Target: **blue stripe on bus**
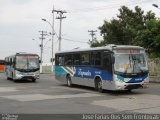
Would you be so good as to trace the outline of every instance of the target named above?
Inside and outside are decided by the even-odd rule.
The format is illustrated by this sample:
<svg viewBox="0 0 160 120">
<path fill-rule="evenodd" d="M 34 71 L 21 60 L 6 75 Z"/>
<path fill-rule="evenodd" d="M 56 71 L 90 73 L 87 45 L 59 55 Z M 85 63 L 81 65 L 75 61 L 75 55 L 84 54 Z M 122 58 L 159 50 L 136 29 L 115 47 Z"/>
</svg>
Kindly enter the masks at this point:
<svg viewBox="0 0 160 120">
<path fill-rule="evenodd" d="M 99 76 L 103 79 L 101 80 L 112 80 L 113 79 L 111 74 L 110 74 L 106 72 L 96 68 L 86 67 L 76 67 L 76 71 L 74 75 L 76 77 L 85 78 L 94 79 L 95 76 Z"/>
<path fill-rule="evenodd" d="M 59 76 L 64 76 L 68 73 L 60 66 L 56 66 L 55 69 L 55 74 Z"/>
<path fill-rule="evenodd" d="M 136 83 L 144 81 L 148 76 L 148 74 L 145 75 L 141 77 L 134 77 L 130 79 L 127 83 Z"/>
<path fill-rule="evenodd" d="M 125 78 L 119 75 L 117 75 L 117 78 L 124 82 L 129 83 L 138 83 L 144 81 L 148 76 L 148 74 L 146 74 L 141 77 L 134 77 L 129 79 L 129 77 L 127 81 L 126 79 L 128 78 Z"/>
<path fill-rule="evenodd" d="M 97 76 L 99 76 L 103 79 L 101 80 L 110 80 L 108 81 L 113 80 L 113 78 L 111 74 L 107 73 L 107 72 L 96 68 L 88 67 L 75 67 L 73 73 L 75 74 L 72 76 L 82 78 L 94 79 L 96 75 Z M 61 76 L 66 75 L 67 73 L 62 67 L 58 66 L 56 66 L 55 71 L 56 71 L 56 75 Z M 69 71 L 68 72 L 69 74 Z"/>
</svg>

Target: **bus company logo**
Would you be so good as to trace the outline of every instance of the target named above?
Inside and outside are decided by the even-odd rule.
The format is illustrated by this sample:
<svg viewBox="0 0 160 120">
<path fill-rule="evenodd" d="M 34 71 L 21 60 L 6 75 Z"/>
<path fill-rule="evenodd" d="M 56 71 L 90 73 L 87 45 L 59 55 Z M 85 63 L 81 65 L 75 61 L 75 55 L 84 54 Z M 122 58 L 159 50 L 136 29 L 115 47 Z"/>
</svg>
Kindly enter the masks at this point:
<svg viewBox="0 0 160 120">
<path fill-rule="evenodd" d="M 82 71 L 82 69 L 79 69 L 78 74 L 79 75 L 83 77 L 84 76 L 91 76 L 91 72 L 89 70 L 86 72 Z"/>
<path fill-rule="evenodd" d="M 139 78 L 135 79 L 135 81 L 141 81 L 142 79 L 143 78 Z"/>
<path fill-rule="evenodd" d="M 101 74 L 101 71 L 95 71 L 95 74 Z"/>
</svg>

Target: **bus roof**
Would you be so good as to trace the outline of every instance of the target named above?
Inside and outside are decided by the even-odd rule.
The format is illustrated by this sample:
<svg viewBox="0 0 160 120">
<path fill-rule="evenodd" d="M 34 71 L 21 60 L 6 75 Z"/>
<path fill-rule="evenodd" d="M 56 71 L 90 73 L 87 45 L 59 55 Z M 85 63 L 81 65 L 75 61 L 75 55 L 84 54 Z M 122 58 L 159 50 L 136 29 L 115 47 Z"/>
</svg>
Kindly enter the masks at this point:
<svg viewBox="0 0 160 120">
<path fill-rule="evenodd" d="M 24 55 L 31 55 L 38 56 L 38 54 L 32 53 L 20 52 L 18 53 L 16 53 L 12 55 L 5 57 L 5 58 L 17 56 Z"/>
<path fill-rule="evenodd" d="M 31 53 L 19 52 L 20 53 L 16 53 L 16 55 L 37 55 L 39 54 Z"/>
<path fill-rule="evenodd" d="M 65 53 L 82 52 L 89 51 L 93 51 L 104 50 L 113 51 L 115 49 L 144 49 L 144 48 L 139 46 L 125 45 L 119 45 L 109 44 L 109 45 L 101 47 L 97 47 L 84 49 L 76 49 L 64 51 L 57 52 L 56 54 Z"/>
</svg>

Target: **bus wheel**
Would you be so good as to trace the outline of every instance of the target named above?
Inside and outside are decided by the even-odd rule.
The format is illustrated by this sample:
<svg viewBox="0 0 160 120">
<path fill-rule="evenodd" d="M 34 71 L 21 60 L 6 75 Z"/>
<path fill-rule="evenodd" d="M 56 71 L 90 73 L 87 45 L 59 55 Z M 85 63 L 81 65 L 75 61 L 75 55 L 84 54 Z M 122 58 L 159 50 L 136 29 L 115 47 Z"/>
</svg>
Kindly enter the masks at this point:
<svg viewBox="0 0 160 120">
<path fill-rule="evenodd" d="M 17 80 L 17 79 L 13 79 L 13 80 L 16 84 Z"/>
<path fill-rule="evenodd" d="M 127 89 L 127 92 L 130 92 L 128 93 L 132 92 L 132 89 Z"/>
<path fill-rule="evenodd" d="M 67 83 L 67 86 L 70 87 L 72 86 L 71 78 L 70 75 L 67 75 L 66 79 Z"/>
<path fill-rule="evenodd" d="M 12 72 L 12 79 L 14 82 L 18 82 L 16 81 L 18 80 L 14 79 L 14 76 Z"/>
<path fill-rule="evenodd" d="M 32 82 L 36 82 L 36 78 L 35 80 L 33 77 Z"/>
<path fill-rule="evenodd" d="M 11 80 L 10 79 L 8 76 L 8 71 L 6 74 L 7 78 L 6 76 L 7 80 Z"/>
<path fill-rule="evenodd" d="M 95 89 L 101 93 L 103 92 L 102 85 L 102 80 L 99 78 L 98 77 L 95 81 Z"/>
<path fill-rule="evenodd" d="M 8 78 L 7 76 L 7 80 L 10 80 L 9 76 Z"/>
</svg>

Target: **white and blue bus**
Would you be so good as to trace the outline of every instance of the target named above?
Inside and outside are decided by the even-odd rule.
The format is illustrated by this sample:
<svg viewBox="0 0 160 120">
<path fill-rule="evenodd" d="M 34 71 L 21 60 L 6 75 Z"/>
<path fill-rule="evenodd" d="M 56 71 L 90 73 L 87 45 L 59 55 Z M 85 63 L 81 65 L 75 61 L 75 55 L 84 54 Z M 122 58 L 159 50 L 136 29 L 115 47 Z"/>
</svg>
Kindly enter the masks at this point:
<svg viewBox="0 0 160 120">
<path fill-rule="evenodd" d="M 11 79 L 15 81 L 21 80 L 24 79 L 30 79 L 34 82 L 37 80 L 35 79 L 39 79 L 40 71 L 40 66 L 39 62 L 40 64 L 39 56 L 37 54 L 27 53 L 17 53 L 14 55 L 12 55 L 5 58 L 6 64 L 7 62 L 5 73 L 6 71 L 6 75 L 7 79 Z"/>
<path fill-rule="evenodd" d="M 61 81 L 67 83 L 68 86 L 75 84 L 93 87 L 100 92 L 102 92 L 104 88 L 105 89 L 110 90 L 129 90 L 140 88 L 147 88 L 149 85 L 149 74 L 147 65 L 146 54 L 144 48 L 138 46 L 118 45 L 110 45 L 103 47 L 91 48 L 82 50 L 78 49 L 70 51 L 60 52 L 56 53 L 55 58 L 55 73 L 56 79 Z"/>
</svg>

